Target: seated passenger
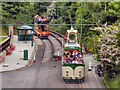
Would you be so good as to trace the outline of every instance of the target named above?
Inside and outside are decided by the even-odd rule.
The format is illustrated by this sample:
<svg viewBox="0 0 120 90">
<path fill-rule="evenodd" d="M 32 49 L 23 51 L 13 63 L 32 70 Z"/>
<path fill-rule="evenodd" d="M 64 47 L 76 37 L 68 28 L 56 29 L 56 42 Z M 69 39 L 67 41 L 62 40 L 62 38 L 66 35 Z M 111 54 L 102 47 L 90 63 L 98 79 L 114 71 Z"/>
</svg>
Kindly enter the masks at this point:
<svg viewBox="0 0 120 90">
<path fill-rule="evenodd" d="M 64 65 L 65 64 L 67 64 L 72 63 L 68 60 L 67 59 L 63 60 Z"/>
<path fill-rule="evenodd" d="M 67 51 L 65 51 L 65 55 L 70 55 L 69 50 Z"/>
<path fill-rule="evenodd" d="M 75 57 L 77 61 L 79 58 L 78 56 Z"/>
<path fill-rule="evenodd" d="M 41 24 L 41 17 L 38 17 L 38 24 Z"/>
<path fill-rule="evenodd" d="M 78 57 L 82 58 L 82 55 L 80 54 L 76 56 L 78 56 Z"/>
<path fill-rule="evenodd" d="M 35 17 L 36 20 L 38 16 L 38 13 Z"/>
<path fill-rule="evenodd" d="M 78 64 L 78 62 L 79 61 L 75 60 L 75 57 L 72 62 L 72 64 Z"/>
<path fill-rule="evenodd" d="M 68 55 L 67 61 L 68 59 L 71 64 L 72 62 L 72 58 L 71 60 L 70 55 Z"/>
<path fill-rule="evenodd" d="M 37 23 L 38 16 L 37 14 L 34 18 L 34 22 Z"/>
<path fill-rule="evenodd" d="M 83 64 L 83 61 L 82 60 L 78 60 L 79 65 L 80 64 Z"/>
<path fill-rule="evenodd" d="M 75 56 L 78 54 L 78 51 L 74 50 L 72 55 Z"/>
</svg>

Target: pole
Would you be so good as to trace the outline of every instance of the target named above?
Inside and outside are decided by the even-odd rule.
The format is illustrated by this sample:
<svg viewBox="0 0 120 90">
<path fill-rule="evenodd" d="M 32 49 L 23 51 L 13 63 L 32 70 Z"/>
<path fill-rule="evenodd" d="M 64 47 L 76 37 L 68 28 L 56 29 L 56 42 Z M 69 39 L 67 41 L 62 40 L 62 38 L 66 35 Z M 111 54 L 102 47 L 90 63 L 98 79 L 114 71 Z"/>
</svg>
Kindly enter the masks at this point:
<svg viewBox="0 0 120 90">
<path fill-rule="evenodd" d="M 59 59 L 59 48 L 58 50 L 58 61 Z"/>
<path fill-rule="evenodd" d="M 82 14 L 83 4 L 82 0 L 81 1 L 81 46 L 82 44 Z"/>
<path fill-rule="evenodd" d="M 95 53 L 94 58 L 96 56 L 96 52 L 95 43 L 95 39 L 93 34 L 94 46 Z"/>
<path fill-rule="evenodd" d="M 58 15 L 59 11 L 58 13 L 59 5 L 59 1 L 57 0 L 57 25 L 58 23 L 58 16 L 59 14 Z"/>
</svg>

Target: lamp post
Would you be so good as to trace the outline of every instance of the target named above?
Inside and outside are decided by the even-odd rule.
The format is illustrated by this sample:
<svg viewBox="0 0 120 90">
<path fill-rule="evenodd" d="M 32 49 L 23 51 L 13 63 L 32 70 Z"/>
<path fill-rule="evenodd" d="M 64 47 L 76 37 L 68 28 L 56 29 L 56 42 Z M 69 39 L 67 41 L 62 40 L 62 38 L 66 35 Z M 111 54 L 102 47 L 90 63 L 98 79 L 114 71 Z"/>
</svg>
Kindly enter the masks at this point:
<svg viewBox="0 0 120 90">
<path fill-rule="evenodd" d="M 33 47 L 33 41 L 34 31 L 31 31 L 31 36 L 32 34 L 31 39 L 31 47 Z"/>
<path fill-rule="evenodd" d="M 81 1 L 81 42 L 80 40 L 81 44 L 81 47 L 83 47 L 82 44 L 82 14 L 83 4 L 82 0 Z M 82 50 L 81 48 L 81 52 L 83 56 Z"/>
</svg>

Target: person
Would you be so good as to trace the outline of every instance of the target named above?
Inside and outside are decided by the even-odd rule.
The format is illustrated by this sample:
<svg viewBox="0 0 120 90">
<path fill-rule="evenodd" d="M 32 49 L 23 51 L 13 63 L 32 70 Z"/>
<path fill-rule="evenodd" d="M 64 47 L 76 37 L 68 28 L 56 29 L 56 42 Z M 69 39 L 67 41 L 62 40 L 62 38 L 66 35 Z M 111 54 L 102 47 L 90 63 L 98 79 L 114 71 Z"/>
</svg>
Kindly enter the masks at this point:
<svg viewBox="0 0 120 90">
<path fill-rule="evenodd" d="M 83 64 L 83 61 L 82 60 L 78 60 L 79 65 L 80 64 Z"/>
<path fill-rule="evenodd" d="M 78 54 L 78 51 L 74 50 L 72 55 L 75 56 Z"/>
<path fill-rule="evenodd" d="M 78 64 L 78 61 L 74 58 L 72 62 L 74 64 Z"/>
<path fill-rule="evenodd" d="M 78 57 L 82 58 L 82 55 L 80 54 L 79 53 Z"/>
<path fill-rule="evenodd" d="M 38 16 L 38 13 L 35 17 L 36 20 Z"/>
<path fill-rule="evenodd" d="M 44 13 L 43 15 L 42 13 L 42 19 L 46 18 L 45 17 Z"/>
<path fill-rule="evenodd" d="M 64 52 L 66 56 L 67 55 L 70 55 L 69 50 Z"/>
<path fill-rule="evenodd" d="M 63 61 L 64 64 L 69 64 L 71 62 L 69 60 L 65 59 Z"/>
<path fill-rule="evenodd" d="M 41 17 L 38 17 L 38 24 L 41 24 Z"/>
<path fill-rule="evenodd" d="M 69 60 L 69 63 L 72 63 L 72 58 L 71 60 L 70 56 L 69 54 L 67 60 Z"/>
<path fill-rule="evenodd" d="M 38 14 L 37 14 L 34 19 L 35 23 L 37 23 Z"/>
</svg>

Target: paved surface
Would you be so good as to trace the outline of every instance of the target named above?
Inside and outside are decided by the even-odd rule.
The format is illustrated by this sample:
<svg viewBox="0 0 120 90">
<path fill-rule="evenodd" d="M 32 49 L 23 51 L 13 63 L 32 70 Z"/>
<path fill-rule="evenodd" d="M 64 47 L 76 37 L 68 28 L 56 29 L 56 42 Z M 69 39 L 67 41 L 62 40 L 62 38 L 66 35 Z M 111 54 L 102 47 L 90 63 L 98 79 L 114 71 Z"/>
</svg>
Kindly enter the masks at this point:
<svg viewBox="0 0 120 90">
<path fill-rule="evenodd" d="M 5 88 L 104 88 L 104 86 L 102 78 L 97 76 L 94 72 L 94 70 L 92 71 L 88 71 L 88 63 L 94 59 L 89 55 L 88 56 L 84 56 L 85 64 L 86 64 L 85 81 L 83 84 L 65 84 L 63 80 L 62 81 L 61 72 L 61 60 L 57 61 L 56 62 L 56 58 L 51 59 L 53 60 L 49 60 L 46 62 L 42 61 L 41 58 L 42 53 L 43 55 L 42 49 L 43 51 L 43 47 L 40 44 L 37 49 L 36 56 L 36 62 L 32 64 L 32 66 L 24 70 L 13 72 L 3 73 L 2 76 L 2 87 Z M 94 65 L 98 62 L 94 61 L 91 63 Z M 47 51 L 48 51 L 51 49 L 49 48 L 44 49 Z M 59 44 L 56 44 L 56 48 L 57 46 Z M 45 60 L 44 58 L 43 60 Z"/>
<path fill-rule="evenodd" d="M 82 85 L 80 84 L 65 84 L 61 78 L 61 61 L 57 61 L 53 60 L 52 62 L 41 63 L 41 62 L 38 58 L 35 64 L 34 62 L 33 65 L 29 68 L 25 70 L 15 72 L 11 72 L 2 74 L 2 87 L 4 88 L 100 88 L 104 88 L 103 82 L 101 77 L 97 77 L 95 78 L 94 72 L 93 71 L 89 71 L 88 73 L 87 68 L 87 62 L 86 64 L 85 81 Z M 90 56 L 86 56 L 88 57 L 85 57 L 86 62 L 87 61 L 89 57 L 89 60 L 92 60 L 92 57 Z M 38 51 L 39 49 L 41 47 L 38 47 Z M 99 87 L 98 83 L 101 85 L 99 86 L 101 87 Z M 97 81 L 96 79 L 97 78 L 98 80 L 98 82 Z M 54 67 L 55 66 L 57 67 Z"/>
<path fill-rule="evenodd" d="M 25 60 L 23 60 L 23 58 L 24 52 L 23 52 L 26 48 L 28 51 L 28 59 L 30 59 L 31 53 L 32 55 L 33 47 L 31 47 L 31 41 L 27 41 L 27 43 L 23 42 L 25 41 L 19 41 L 18 43 L 18 38 L 19 37 L 15 36 L 13 38 L 13 42 L 12 40 L 13 44 L 14 46 L 15 44 L 16 48 L 12 53 L 11 55 L 7 55 L 5 58 L 5 62 L 1 63 L 0 64 L 0 72 L 3 71 L 13 70 L 19 68 L 23 67 L 24 66 L 28 63 L 29 60 Z M 4 65 L 8 65 L 8 67 L 3 67 Z"/>
</svg>

